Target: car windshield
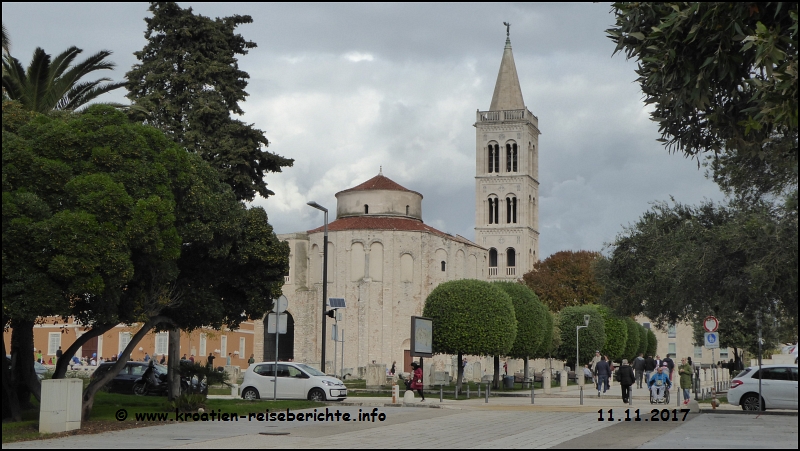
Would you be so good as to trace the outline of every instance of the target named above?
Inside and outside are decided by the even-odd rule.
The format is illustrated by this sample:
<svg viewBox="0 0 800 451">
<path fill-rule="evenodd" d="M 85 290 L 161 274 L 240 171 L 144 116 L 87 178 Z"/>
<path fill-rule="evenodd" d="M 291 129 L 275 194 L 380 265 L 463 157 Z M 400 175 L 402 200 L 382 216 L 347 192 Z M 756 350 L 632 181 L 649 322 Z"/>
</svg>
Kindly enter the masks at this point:
<svg viewBox="0 0 800 451">
<path fill-rule="evenodd" d="M 313 376 L 326 376 L 326 374 L 321 372 L 318 370 L 306 365 L 302 364 L 296 364 L 296 366 L 300 369 Z"/>
</svg>

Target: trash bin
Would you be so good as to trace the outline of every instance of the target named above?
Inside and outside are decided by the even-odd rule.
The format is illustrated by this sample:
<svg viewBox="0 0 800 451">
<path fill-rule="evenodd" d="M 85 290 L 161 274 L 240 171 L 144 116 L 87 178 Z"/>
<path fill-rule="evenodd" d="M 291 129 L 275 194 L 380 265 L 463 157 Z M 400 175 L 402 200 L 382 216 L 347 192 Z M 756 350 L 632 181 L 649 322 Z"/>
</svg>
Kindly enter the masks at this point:
<svg viewBox="0 0 800 451">
<path fill-rule="evenodd" d="M 504 389 L 513 389 L 514 387 L 514 376 L 504 376 Z"/>
</svg>

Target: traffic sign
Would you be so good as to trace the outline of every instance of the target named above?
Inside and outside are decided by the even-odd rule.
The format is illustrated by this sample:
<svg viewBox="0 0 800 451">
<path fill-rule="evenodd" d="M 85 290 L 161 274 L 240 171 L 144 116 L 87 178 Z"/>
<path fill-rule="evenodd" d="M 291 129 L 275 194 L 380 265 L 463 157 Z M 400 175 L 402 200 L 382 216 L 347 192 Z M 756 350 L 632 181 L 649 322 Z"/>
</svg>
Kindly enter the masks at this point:
<svg viewBox="0 0 800 451">
<path fill-rule="evenodd" d="M 280 313 L 284 313 L 288 307 L 288 299 L 285 295 L 281 295 L 276 301 L 275 299 L 274 307 L 273 311 L 280 314 Z"/>
<path fill-rule="evenodd" d="M 268 328 L 267 333 L 276 333 L 276 328 L 279 334 L 287 334 L 287 323 L 288 315 L 284 314 L 269 313 L 267 322 Z"/>
<path fill-rule="evenodd" d="M 705 342 L 705 347 L 711 349 L 719 348 L 719 332 L 708 332 L 704 334 Z"/>
<path fill-rule="evenodd" d="M 707 333 L 708 332 L 715 332 L 718 330 L 719 326 L 719 321 L 716 317 L 712 316 L 707 316 L 703 322 L 703 326 Z"/>
</svg>

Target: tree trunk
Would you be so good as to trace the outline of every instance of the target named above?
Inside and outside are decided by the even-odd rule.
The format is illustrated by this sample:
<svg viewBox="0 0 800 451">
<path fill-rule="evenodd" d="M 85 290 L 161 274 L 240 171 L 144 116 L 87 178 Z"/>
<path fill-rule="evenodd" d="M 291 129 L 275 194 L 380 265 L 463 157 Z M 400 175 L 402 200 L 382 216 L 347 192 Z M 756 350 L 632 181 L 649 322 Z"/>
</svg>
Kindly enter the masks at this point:
<svg viewBox="0 0 800 451">
<path fill-rule="evenodd" d="M 493 386 L 495 389 L 499 389 L 500 385 L 500 357 L 498 356 L 494 356 L 494 369 Z"/>
<path fill-rule="evenodd" d="M 117 375 L 125 366 L 131 354 L 141 340 L 148 333 L 159 323 L 165 323 L 172 324 L 172 320 L 164 316 L 154 316 L 149 319 L 131 339 L 114 366 L 99 379 L 92 380 L 83 392 L 82 413 L 82 421 L 89 421 L 93 406 L 94 398 L 97 392 Z"/>
<path fill-rule="evenodd" d="M 20 409 L 27 409 L 33 406 L 30 399 L 31 394 L 39 401 L 41 396 L 41 386 L 34 369 L 34 357 L 33 332 L 34 320 L 16 320 L 12 319 L 10 325 L 13 331 L 11 341 L 11 386 L 17 397 Z"/>
<path fill-rule="evenodd" d="M 463 355 L 462 351 L 458 353 L 457 372 L 457 377 L 456 386 L 459 393 L 462 391 L 462 382 L 464 374 Z"/>
<path fill-rule="evenodd" d="M 57 361 L 56 368 L 52 378 L 55 379 L 60 379 L 65 377 L 66 372 L 69 367 L 72 358 L 82 346 L 90 340 L 105 333 L 113 328 L 116 324 L 103 324 L 93 326 L 91 330 L 76 338 L 76 341 L 62 353 L 62 358 Z"/>
<path fill-rule="evenodd" d="M 523 374 L 523 380 L 531 377 L 529 373 L 529 357 L 525 357 L 523 361 L 524 361 Z"/>
<path fill-rule="evenodd" d="M 168 360 L 168 374 L 169 387 L 168 400 L 174 400 L 179 397 L 181 393 L 180 388 L 180 384 L 181 380 L 180 375 L 180 328 L 169 329 Z"/>
<path fill-rule="evenodd" d="M 9 419 L 15 422 L 21 421 L 21 411 L 18 398 L 17 397 L 12 382 L 13 377 L 11 370 L 7 364 L 2 364 L 2 388 L 3 420 Z M 3 337 L 2 351 L 4 356 L 7 355 L 5 340 Z"/>
</svg>

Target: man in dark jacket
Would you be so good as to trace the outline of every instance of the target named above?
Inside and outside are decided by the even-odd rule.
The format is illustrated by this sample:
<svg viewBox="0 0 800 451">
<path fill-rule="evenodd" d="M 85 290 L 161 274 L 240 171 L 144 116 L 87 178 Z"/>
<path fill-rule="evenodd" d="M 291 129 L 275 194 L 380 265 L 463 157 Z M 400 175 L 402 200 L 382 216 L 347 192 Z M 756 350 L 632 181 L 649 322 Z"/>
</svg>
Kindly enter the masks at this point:
<svg viewBox="0 0 800 451">
<path fill-rule="evenodd" d="M 661 364 L 663 366 L 664 363 L 666 363 L 668 367 L 668 376 L 672 381 L 673 379 L 673 371 L 675 367 L 675 363 L 674 362 L 668 354 L 663 360 Z"/>
<path fill-rule="evenodd" d="M 609 388 L 609 381 L 611 376 L 611 372 L 609 364 L 606 360 L 605 356 L 601 356 L 601 360 L 595 365 L 595 373 L 597 380 L 598 398 L 601 394 L 601 389 L 604 394 Z"/>
<path fill-rule="evenodd" d="M 629 365 L 627 359 L 623 359 L 622 364 L 619 369 L 618 375 L 620 384 L 622 389 L 622 396 L 623 402 L 627 404 L 630 396 L 631 396 L 631 387 L 635 381 L 635 377 L 633 368 Z"/>
<path fill-rule="evenodd" d="M 644 374 L 645 366 L 645 360 L 641 352 L 633 361 L 632 367 L 635 372 L 635 377 L 637 388 L 642 388 L 642 382 Z"/>
<path fill-rule="evenodd" d="M 645 380 L 649 381 L 652 375 L 656 368 L 656 363 L 652 356 L 648 355 L 645 359 Z"/>
</svg>

